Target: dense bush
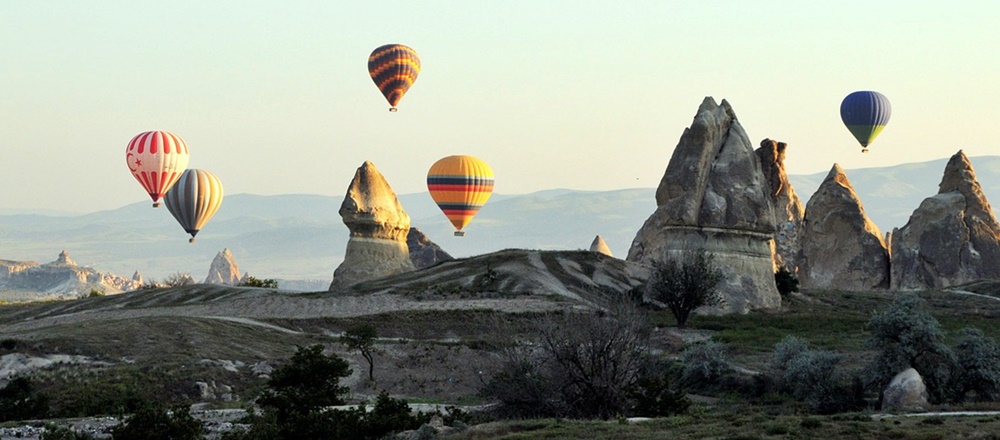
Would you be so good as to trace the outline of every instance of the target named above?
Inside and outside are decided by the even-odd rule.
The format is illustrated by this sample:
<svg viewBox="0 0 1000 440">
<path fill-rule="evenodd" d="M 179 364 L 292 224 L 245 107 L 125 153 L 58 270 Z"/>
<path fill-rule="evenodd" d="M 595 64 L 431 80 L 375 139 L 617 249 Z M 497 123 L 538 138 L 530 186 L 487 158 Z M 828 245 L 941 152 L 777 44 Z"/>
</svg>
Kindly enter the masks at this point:
<svg viewBox="0 0 1000 440">
<path fill-rule="evenodd" d="M 259 279 L 255 277 L 251 276 L 247 276 L 236 285 L 246 287 L 271 288 L 278 288 L 278 282 L 273 279 Z"/>
<path fill-rule="evenodd" d="M 721 305 L 725 301 L 716 289 L 723 277 L 723 273 L 713 266 L 713 258 L 702 249 L 684 256 L 681 261 L 668 260 L 664 261 L 653 260 L 651 275 L 646 284 L 646 293 L 648 297 L 665 305 L 672 313 L 676 319 L 678 327 L 683 328 L 692 312 L 699 307 Z"/>
<path fill-rule="evenodd" d="M 664 417 L 687 412 L 691 402 L 683 391 L 675 389 L 671 386 L 670 373 L 665 369 L 653 368 L 648 371 L 644 371 L 630 392 L 630 396 L 633 401 L 630 412 L 631 416 L 648 417 Z"/>
<path fill-rule="evenodd" d="M 775 281 L 777 289 L 782 297 L 784 297 L 794 292 L 799 292 L 799 281 L 795 274 L 794 274 L 782 265 L 775 274 Z"/>
<path fill-rule="evenodd" d="M 962 392 L 974 392 L 978 400 L 993 401 L 1000 400 L 1000 347 L 995 340 L 984 335 L 981 330 L 973 328 L 964 328 L 961 337 L 955 348 L 955 352 L 962 369 Z"/>
<path fill-rule="evenodd" d="M 34 391 L 31 381 L 25 377 L 15 377 L 0 389 L 0 421 L 39 419 L 47 416 L 49 409 L 48 396 Z"/>
<path fill-rule="evenodd" d="M 47 423 L 43 432 L 39 440 L 93 440 L 95 437 L 83 432 L 77 432 L 69 428 L 61 427 L 51 423 Z"/>
<path fill-rule="evenodd" d="M 683 366 L 681 378 L 682 385 L 686 387 L 701 388 L 717 382 L 732 369 L 723 345 L 717 342 L 709 340 L 704 342 L 692 345 L 686 348 L 683 354 Z"/>
<path fill-rule="evenodd" d="M 144 403 L 139 409 L 112 430 L 112 440 L 193 440 L 202 439 L 203 423 L 193 418 L 190 413 L 187 405 L 178 405 L 169 409 L 159 405 Z"/>
</svg>

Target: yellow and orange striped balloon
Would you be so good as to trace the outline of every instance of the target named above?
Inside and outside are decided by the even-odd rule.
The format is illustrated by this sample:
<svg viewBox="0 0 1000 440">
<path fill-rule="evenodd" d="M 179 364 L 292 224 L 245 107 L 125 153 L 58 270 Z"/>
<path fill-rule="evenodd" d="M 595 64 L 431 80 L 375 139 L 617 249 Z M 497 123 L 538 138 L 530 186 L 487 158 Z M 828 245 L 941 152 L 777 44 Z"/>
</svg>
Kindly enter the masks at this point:
<svg viewBox="0 0 1000 440">
<path fill-rule="evenodd" d="M 490 166 L 483 161 L 474 157 L 465 155 L 457 155 L 443 158 L 434 163 L 427 174 L 427 183 L 430 194 L 436 203 L 456 229 L 455 236 L 465 235 L 461 230 L 469 223 L 479 210 L 488 200 L 494 188 L 494 175 Z"/>
<path fill-rule="evenodd" d="M 223 198 L 223 187 L 221 181 L 212 173 L 198 169 L 187 169 L 164 197 L 164 202 L 169 211 L 191 237 L 188 242 L 194 243 L 196 235 L 215 214 L 221 205 Z"/>
<path fill-rule="evenodd" d="M 370 55 L 368 61 L 368 69 L 371 77 L 390 105 L 390 111 L 394 112 L 398 103 L 416 80 L 421 68 L 420 60 L 416 52 L 410 47 L 399 44 L 388 44 L 376 48 Z"/>
</svg>

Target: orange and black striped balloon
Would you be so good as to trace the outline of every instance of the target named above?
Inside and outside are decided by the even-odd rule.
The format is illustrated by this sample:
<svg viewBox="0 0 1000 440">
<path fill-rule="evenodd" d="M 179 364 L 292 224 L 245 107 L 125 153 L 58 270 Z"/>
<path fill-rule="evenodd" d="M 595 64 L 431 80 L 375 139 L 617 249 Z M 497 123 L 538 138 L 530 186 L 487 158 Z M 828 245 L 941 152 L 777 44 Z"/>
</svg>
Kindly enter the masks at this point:
<svg viewBox="0 0 1000 440">
<path fill-rule="evenodd" d="M 463 155 L 456 155 L 443 158 L 434 163 L 427 174 L 427 184 L 430 195 L 456 229 L 456 236 L 464 235 L 461 231 L 473 218 L 490 197 L 494 187 L 494 175 L 492 170 L 486 162 L 471 156 Z"/>
<path fill-rule="evenodd" d="M 403 96 L 414 83 L 420 71 L 420 61 L 416 51 L 407 46 L 399 44 L 388 44 L 376 48 L 371 54 L 368 61 L 369 72 L 374 82 L 391 106 L 390 111 L 396 111 L 396 106 Z"/>
</svg>

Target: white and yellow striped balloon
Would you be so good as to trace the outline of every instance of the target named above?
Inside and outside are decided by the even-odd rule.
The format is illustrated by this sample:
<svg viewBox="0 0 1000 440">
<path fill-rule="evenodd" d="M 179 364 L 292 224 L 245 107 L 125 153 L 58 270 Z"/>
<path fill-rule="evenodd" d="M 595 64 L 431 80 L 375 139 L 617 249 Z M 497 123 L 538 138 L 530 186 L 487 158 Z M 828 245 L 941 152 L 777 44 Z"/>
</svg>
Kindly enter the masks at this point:
<svg viewBox="0 0 1000 440">
<path fill-rule="evenodd" d="M 169 211 L 191 237 L 188 242 L 193 243 L 198 232 L 214 215 L 221 205 L 223 198 L 223 187 L 221 181 L 214 175 L 208 171 L 197 169 L 187 169 L 180 178 L 167 192 L 164 197 L 164 202 Z"/>
</svg>

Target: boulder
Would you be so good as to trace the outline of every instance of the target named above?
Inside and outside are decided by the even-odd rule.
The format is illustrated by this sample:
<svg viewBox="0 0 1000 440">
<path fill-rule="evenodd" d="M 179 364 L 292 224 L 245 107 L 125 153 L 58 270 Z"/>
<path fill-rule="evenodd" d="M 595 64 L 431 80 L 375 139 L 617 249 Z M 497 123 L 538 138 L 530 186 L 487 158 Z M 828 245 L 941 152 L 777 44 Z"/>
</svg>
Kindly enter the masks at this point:
<svg viewBox="0 0 1000 440">
<path fill-rule="evenodd" d="M 599 235 L 597 235 L 591 244 L 589 251 L 599 253 L 612 257 L 614 257 L 609 247 L 603 238 Z"/>
<path fill-rule="evenodd" d="M 883 392 L 882 411 L 920 411 L 925 410 L 928 406 L 928 394 L 924 383 L 919 373 L 913 367 L 896 374 Z"/>
<path fill-rule="evenodd" d="M 775 265 L 779 267 L 783 266 L 793 273 L 797 273 L 802 223 L 805 209 L 789 180 L 784 164 L 785 154 L 787 147 L 786 143 L 764 138 L 756 152 L 760 160 L 763 174 L 770 190 L 768 194 L 774 206 L 775 211 L 775 238 L 774 242 L 775 250 L 774 257 Z"/>
<path fill-rule="evenodd" d="M 235 285 L 239 284 L 241 280 L 240 271 L 234 257 L 229 249 L 225 248 L 224 250 L 219 252 L 213 260 L 210 267 L 208 274 L 205 280 L 205 284 L 212 284 Z"/>
<path fill-rule="evenodd" d="M 1000 225 L 977 179 L 971 164 L 963 152 L 959 152 L 952 156 L 945 168 L 938 194 L 925 199 L 913 213 L 905 226 L 892 230 L 892 269 L 891 288 L 898 289 L 943 288 L 985 279 L 1000 279 Z"/>
<path fill-rule="evenodd" d="M 699 108 L 691 126 L 685 130 L 676 147 L 656 192 L 657 207 L 638 232 L 628 252 L 627 260 L 637 262 L 679 260 L 689 253 L 704 249 L 714 260 L 715 266 L 725 274 L 719 290 L 726 303 L 718 308 L 699 310 L 699 312 L 744 313 L 750 310 L 780 307 L 780 296 L 775 286 L 772 245 L 775 221 L 771 190 L 762 171 L 761 165 L 749 139 L 729 103 L 724 99 L 720 105 L 707 96 Z"/>
<path fill-rule="evenodd" d="M 824 289 L 865 290 L 889 287 L 889 254 L 883 235 L 865 213 L 862 202 L 855 192 L 844 171 L 838 164 L 834 164 L 831 170 L 807 204 L 802 229 L 798 276 L 802 287 Z"/>
<path fill-rule="evenodd" d="M 420 269 L 432 266 L 440 262 L 452 260 L 452 256 L 446 252 L 438 245 L 432 241 L 421 231 L 415 227 L 411 227 L 408 232 L 406 242 L 410 259 L 416 269 Z"/>
<path fill-rule="evenodd" d="M 350 233 L 344 260 L 336 269 L 330 287 L 331 292 L 360 282 L 415 270 L 407 248 L 407 237 L 410 227 L 410 219 L 386 180 L 370 161 L 366 161 L 357 171 L 347 191 L 339 212 Z"/>
</svg>

